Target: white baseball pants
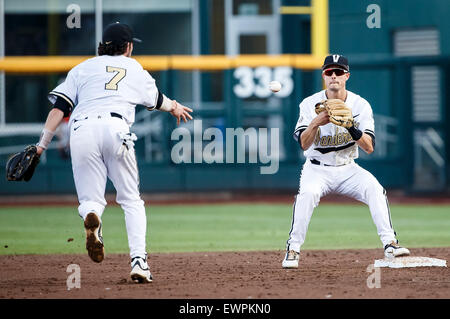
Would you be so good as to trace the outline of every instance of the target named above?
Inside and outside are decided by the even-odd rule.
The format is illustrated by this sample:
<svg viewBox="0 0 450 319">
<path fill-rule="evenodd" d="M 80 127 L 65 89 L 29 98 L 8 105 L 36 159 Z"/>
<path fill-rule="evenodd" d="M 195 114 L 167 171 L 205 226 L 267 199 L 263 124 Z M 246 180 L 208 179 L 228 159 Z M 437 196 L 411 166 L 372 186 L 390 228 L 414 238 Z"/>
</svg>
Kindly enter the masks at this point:
<svg viewBox="0 0 450 319">
<path fill-rule="evenodd" d="M 287 243 L 287 249 L 299 252 L 302 245 L 304 243 L 307 231 L 314 208 L 318 206 L 321 197 L 331 193 L 338 193 L 355 199 L 368 205 L 379 236 L 384 248 L 384 246 L 396 240 L 390 217 L 389 205 L 387 199 L 385 190 L 371 173 L 364 169 L 354 162 L 346 165 L 335 167 L 312 164 L 307 158 L 301 173 L 299 193 L 297 194 L 293 207 L 293 213 L 291 229 Z"/>
<path fill-rule="evenodd" d="M 73 174 L 79 202 L 79 215 L 84 219 L 89 212 L 94 212 L 101 218 L 106 204 L 105 193 L 107 178 L 111 180 L 117 193 L 116 201 L 124 209 L 126 227 L 131 258 L 138 256 L 144 257 L 146 253 L 146 214 L 144 204 L 140 197 L 139 188 L 139 178 L 134 146 L 122 156 L 117 154 L 122 145 L 123 141 L 119 136 L 120 132 L 129 133 L 129 125 L 122 119 L 112 116 L 108 113 L 90 117 L 74 122 L 70 129 L 70 146 Z"/>
</svg>

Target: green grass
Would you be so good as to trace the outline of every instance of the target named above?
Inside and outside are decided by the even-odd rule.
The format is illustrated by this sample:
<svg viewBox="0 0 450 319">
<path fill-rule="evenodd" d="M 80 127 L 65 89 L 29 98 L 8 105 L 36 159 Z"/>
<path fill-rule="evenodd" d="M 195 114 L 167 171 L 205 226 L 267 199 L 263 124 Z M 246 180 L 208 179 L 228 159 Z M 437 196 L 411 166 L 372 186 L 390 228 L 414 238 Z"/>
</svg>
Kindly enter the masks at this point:
<svg viewBox="0 0 450 319">
<path fill-rule="evenodd" d="M 151 205 L 147 207 L 148 226 L 147 243 L 149 252 L 164 252 L 274 250 L 284 249 L 291 225 L 292 205 L 286 204 L 220 204 L 216 205 L 181 205 L 165 206 Z M 76 207 L 42 207 L 28 207 L 0 208 L 0 254 L 22 254 L 85 253 L 83 224 Z M 380 248 L 381 244 L 367 206 L 361 205 L 340 205 L 320 204 L 314 212 L 303 249 L 339 249 L 362 248 Z M 393 223 L 401 243 L 407 247 L 429 247 L 450 246 L 450 206 L 419 206 L 391 205 Z M 120 207 L 112 206 L 106 209 L 103 216 L 103 234 L 107 253 L 128 253 L 128 247 L 124 216 Z"/>
</svg>

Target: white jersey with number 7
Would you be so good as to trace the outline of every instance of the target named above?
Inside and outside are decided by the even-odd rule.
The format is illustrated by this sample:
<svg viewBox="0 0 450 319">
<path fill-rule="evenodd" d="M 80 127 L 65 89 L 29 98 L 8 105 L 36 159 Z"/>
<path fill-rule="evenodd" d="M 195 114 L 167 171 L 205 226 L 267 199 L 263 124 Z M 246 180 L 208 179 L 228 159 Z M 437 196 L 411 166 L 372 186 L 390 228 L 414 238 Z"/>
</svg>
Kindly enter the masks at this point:
<svg viewBox="0 0 450 319">
<path fill-rule="evenodd" d="M 136 60 L 122 55 L 116 56 L 103 55 L 89 59 L 81 63 L 70 70 L 64 82 L 59 85 L 49 93 L 49 100 L 54 103 L 58 95 L 68 101 L 72 106 L 73 110 L 70 123 L 77 119 L 105 112 L 114 112 L 122 115 L 130 126 L 134 123 L 135 115 L 135 106 L 138 104 L 146 106 L 148 108 L 154 108 L 156 104 L 158 96 L 158 90 L 152 77 Z"/>
</svg>

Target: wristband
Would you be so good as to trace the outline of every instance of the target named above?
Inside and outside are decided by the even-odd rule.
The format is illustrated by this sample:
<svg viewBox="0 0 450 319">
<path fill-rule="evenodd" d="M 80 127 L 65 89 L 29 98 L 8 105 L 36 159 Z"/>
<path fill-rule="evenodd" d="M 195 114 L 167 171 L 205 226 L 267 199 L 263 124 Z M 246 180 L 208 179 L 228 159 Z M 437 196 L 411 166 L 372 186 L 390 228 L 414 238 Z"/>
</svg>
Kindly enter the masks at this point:
<svg viewBox="0 0 450 319">
<path fill-rule="evenodd" d="M 44 149 L 47 149 L 55 133 L 44 128 L 41 134 L 39 142 L 36 145 Z"/>
<path fill-rule="evenodd" d="M 355 141 L 359 140 L 362 137 L 363 133 L 362 131 L 358 129 L 354 126 L 351 127 L 347 129 L 349 133 L 353 139 Z"/>
</svg>

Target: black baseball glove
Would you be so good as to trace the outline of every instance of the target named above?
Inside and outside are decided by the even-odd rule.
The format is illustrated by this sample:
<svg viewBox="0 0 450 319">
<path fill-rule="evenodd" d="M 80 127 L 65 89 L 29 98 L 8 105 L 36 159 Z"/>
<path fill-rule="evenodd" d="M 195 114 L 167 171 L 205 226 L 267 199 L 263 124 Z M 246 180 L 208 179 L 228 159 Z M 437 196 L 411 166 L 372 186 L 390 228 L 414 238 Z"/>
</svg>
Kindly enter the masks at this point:
<svg viewBox="0 0 450 319">
<path fill-rule="evenodd" d="M 32 177 L 34 173 L 36 167 L 39 163 L 40 159 L 40 155 L 37 154 L 37 147 L 34 145 L 29 145 L 22 151 L 11 156 L 8 161 L 6 165 L 6 176 L 8 181 L 23 181 L 21 180 L 29 181 Z"/>
</svg>

